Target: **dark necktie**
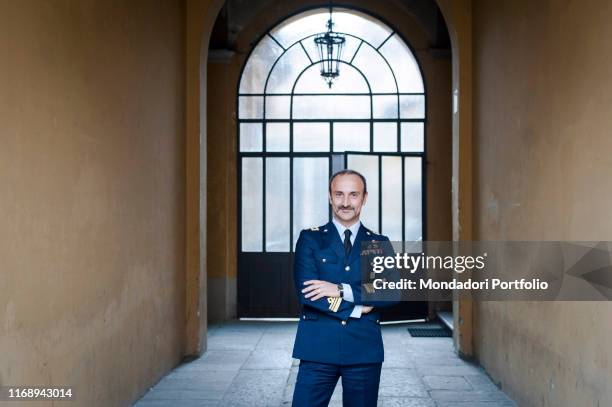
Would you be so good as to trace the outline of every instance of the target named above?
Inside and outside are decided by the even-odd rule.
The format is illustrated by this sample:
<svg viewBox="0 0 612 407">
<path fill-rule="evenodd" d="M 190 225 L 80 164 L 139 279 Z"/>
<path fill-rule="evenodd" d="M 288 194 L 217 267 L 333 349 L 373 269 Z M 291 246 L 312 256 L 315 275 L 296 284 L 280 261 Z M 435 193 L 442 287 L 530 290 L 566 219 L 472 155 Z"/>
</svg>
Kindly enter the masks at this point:
<svg viewBox="0 0 612 407">
<path fill-rule="evenodd" d="M 350 239 L 351 234 L 351 230 L 347 229 L 344 233 L 345 236 L 344 241 L 344 248 L 345 256 L 349 254 L 351 250 L 352 247 Z"/>
</svg>

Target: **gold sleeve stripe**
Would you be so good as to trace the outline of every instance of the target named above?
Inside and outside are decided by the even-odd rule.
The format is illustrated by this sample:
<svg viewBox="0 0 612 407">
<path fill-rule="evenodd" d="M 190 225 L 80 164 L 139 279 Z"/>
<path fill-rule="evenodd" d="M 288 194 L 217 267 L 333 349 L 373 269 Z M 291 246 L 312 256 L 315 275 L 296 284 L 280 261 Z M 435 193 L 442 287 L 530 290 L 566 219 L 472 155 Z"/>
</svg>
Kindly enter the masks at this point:
<svg viewBox="0 0 612 407">
<path fill-rule="evenodd" d="M 337 312 L 339 308 L 342 301 L 342 298 L 338 297 L 328 297 L 328 299 L 327 300 L 330 305 L 329 304 L 329 309 L 333 312 Z"/>
</svg>

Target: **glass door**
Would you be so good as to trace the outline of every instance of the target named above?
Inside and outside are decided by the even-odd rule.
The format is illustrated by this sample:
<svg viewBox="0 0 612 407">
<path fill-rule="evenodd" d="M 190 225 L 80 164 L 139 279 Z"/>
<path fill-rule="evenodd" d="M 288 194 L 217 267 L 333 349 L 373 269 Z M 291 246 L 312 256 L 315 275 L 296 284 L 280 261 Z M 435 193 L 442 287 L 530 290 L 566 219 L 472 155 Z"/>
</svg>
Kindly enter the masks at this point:
<svg viewBox="0 0 612 407">
<path fill-rule="evenodd" d="M 358 171 L 364 175 L 368 184 L 368 196 L 366 204 L 362 210 L 361 220 L 365 226 L 377 233 L 385 235 L 393 242 L 416 241 L 424 241 L 424 179 L 424 159 L 422 155 L 418 154 L 411 155 L 399 153 L 346 153 L 345 159 L 346 167 Z M 408 320 L 426 318 L 428 310 L 426 302 L 403 301 L 395 307 L 382 310 L 382 320 Z M 404 244 L 397 244 L 396 250 L 404 250 Z"/>
</svg>

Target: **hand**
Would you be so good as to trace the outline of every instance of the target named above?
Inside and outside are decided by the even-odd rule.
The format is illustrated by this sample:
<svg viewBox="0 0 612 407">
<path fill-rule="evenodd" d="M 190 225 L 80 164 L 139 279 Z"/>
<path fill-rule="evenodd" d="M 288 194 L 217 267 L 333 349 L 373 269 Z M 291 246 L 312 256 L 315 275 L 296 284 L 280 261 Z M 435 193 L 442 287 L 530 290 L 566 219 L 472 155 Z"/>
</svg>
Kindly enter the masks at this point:
<svg viewBox="0 0 612 407">
<path fill-rule="evenodd" d="M 302 293 L 306 293 L 304 298 L 309 298 L 313 301 L 325 297 L 339 297 L 340 293 L 336 284 L 324 281 L 318 280 L 309 280 L 304 282 L 305 287 L 302 291 Z"/>
<path fill-rule="evenodd" d="M 366 305 L 362 306 L 362 314 L 366 314 L 372 311 L 374 307 L 370 306 L 364 306 Z"/>
</svg>

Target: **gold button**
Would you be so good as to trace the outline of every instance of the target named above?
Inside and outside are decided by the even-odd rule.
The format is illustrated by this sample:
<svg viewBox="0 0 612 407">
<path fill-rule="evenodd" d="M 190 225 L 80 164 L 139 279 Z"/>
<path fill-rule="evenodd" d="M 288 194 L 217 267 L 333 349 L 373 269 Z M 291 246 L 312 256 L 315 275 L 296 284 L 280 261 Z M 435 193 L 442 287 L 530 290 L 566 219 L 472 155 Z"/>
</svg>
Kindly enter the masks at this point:
<svg viewBox="0 0 612 407">
<path fill-rule="evenodd" d="M 326 258 L 323 258 L 322 261 L 323 262 L 325 263 L 326 262 Z"/>
<path fill-rule="evenodd" d="M 346 325 L 346 321 L 342 320 L 341 323 L 343 326 Z"/>
<path fill-rule="evenodd" d="M 350 271 L 350 266 L 347 265 L 345 268 L 345 271 Z"/>
</svg>

